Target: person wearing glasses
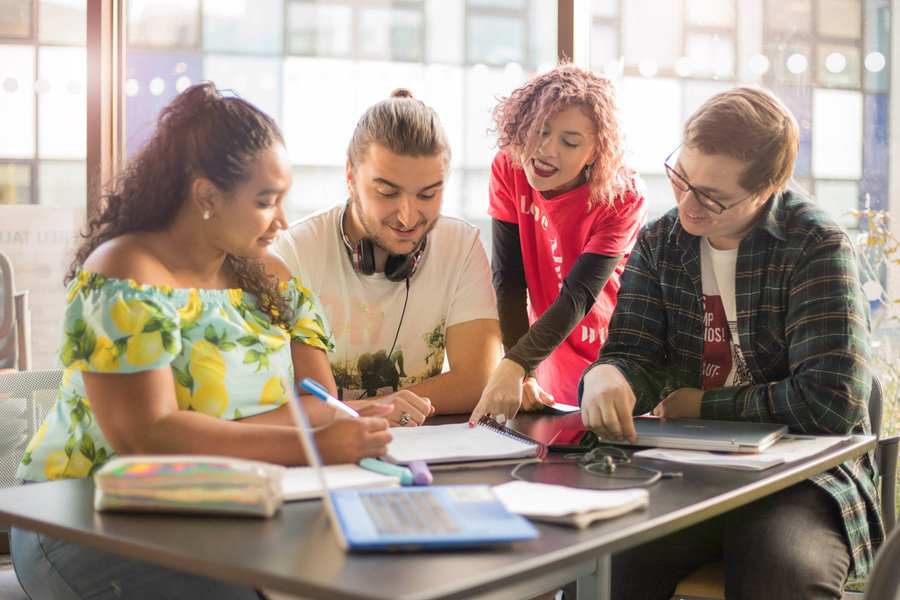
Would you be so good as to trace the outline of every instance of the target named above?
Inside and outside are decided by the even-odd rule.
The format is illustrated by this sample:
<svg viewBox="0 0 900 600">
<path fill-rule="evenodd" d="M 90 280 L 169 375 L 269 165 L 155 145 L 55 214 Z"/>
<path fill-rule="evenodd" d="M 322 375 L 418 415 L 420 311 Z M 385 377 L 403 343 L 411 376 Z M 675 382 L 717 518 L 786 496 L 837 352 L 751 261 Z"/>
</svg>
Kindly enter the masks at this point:
<svg viewBox="0 0 900 600">
<path fill-rule="evenodd" d="M 625 162 L 625 145 L 613 85 L 607 78 L 566 63 L 532 79 L 500 101 L 493 114 L 500 148 L 492 164 L 489 191 L 493 251 L 492 264 L 505 356 L 493 372 L 470 421 L 488 412 L 500 420 L 513 417 L 520 408 L 531 411 L 556 402 L 575 406 L 579 374 L 595 359 L 606 334 L 627 257 L 647 216 L 642 184 Z"/>
<path fill-rule="evenodd" d="M 579 390 L 583 423 L 607 439 L 637 441 L 631 416 L 651 412 L 657 416 L 784 423 L 794 432 L 814 434 L 870 434 L 867 407 L 871 384 L 867 304 L 859 283 L 853 246 L 845 233 L 816 203 L 787 188 L 798 150 L 798 124 L 783 103 L 766 90 L 741 86 L 711 97 L 685 124 L 682 144 L 664 165 L 678 206 L 642 230 L 625 270 L 608 338 L 596 362 L 583 375 Z M 678 581 L 702 564 L 723 559 L 727 599 L 840 598 L 849 572 L 861 578 L 872 565 L 872 549 L 883 537 L 870 458 L 866 453 L 782 491 L 612 558 L 612 598 L 631 599 L 671 598 Z"/>
</svg>

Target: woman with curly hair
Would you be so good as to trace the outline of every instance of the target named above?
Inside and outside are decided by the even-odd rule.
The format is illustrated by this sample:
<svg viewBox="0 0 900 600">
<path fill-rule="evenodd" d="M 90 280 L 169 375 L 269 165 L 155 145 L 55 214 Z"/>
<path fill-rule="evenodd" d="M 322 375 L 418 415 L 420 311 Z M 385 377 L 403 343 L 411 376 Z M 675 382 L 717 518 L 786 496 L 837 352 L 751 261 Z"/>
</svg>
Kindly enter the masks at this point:
<svg viewBox="0 0 900 600">
<path fill-rule="evenodd" d="M 280 375 L 293 371 L 295 378 L 311 376 L 337 392 L 325 352 L 334 345 L 319 299 L 290 274 L 285 264 L 267 253 L 278 231 L 288 226 L 282 202 L 291 184 L 291 170 L 280 131 L 269 117 L 242 99 L 221 96 L 211 83 L 190 87 L 161 111 L 156 132 L 107 194 L 100 215 L 92 220 L 70 270 L 58 364 L 65 371 L 55 407 L 28 446 L 16 476 L 27 481 L 87 477 L 115 454 L 215 454 L 293 465 L 306 462 Z M 15 528 L 11 537 L 16 573 L 31 598 L 203 598 L 258 599 L 257 591 L 105 553 Z M 385 453 L 390 436 L 384 416 L 392 406 L 365 408 L 366 418 L 337 420 L 332 408 L 310 397 L 309 411 L 326 462 L 351 462 Z"/>
<path fill-rule="evenodd" d="M 577 387 L 582 371 L 595 360 L 606 334 L 625 261 L 647 216 L 641 183 L 625 161 L 625 148 L 613 86 L 607 78 L 566 63 L 532 79 L 500 101 L 493 113 L 500 150 L 493 161 L 489 188 L 493 246 L 492 268 L 506 356 L 494 371 L 470 420 L 475 422 L 483 413 L 510 418 L 520 409 L 531 410 L 556 403 L 577 405 Z"/>
</svg>

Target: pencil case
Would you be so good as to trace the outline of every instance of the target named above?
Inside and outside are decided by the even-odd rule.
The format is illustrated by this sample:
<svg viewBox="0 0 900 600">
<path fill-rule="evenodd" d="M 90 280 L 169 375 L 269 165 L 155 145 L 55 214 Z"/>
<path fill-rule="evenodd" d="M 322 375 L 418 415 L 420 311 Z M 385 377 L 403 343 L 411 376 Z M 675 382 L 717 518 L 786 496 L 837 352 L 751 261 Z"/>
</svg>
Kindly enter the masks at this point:
<svg viewBox="0 0 900 600">
<path fill-rule="evenodd" d="M 236 515 L 270 517 L 278 511 L 282 503 L 281 481 L 285 468 L 280 466 L 262 462 L 227 457 L 194 455 L 130 455 L 111 459 L 94 473 L 95 490 L 94 505 L 96 511 L 125 511 Z"/>
</svg>

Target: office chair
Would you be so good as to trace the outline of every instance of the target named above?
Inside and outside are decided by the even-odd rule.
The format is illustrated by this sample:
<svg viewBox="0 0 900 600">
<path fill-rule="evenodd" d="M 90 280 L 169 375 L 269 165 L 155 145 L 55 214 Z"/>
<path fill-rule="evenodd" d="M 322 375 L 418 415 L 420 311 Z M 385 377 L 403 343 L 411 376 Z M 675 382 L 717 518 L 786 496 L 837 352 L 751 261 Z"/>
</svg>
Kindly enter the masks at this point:
<svg viewBox="0 0 900 600">
<path fill-rule="evenodd" d="M 878 471 L 876 486 L 879 490 L 880 501 L 886 533 L 893 531 L 896 521 L 896 477 L 900 444 L 900 436 L 881 437 L 883 410 L 883 390 L 879 378 L 873 375 L 868 407 L 872 432 L 879 438 L 873 457 Z M 719 561 L 702 566 L 680 581 L 672 600 L 720 600 L 725 598 L 724 592 L 725 584 L 723 563 Z M 900 554 L 900 540 L 895 540 L 893 554 L 896 574 L 883 574 L 879 576 L 886 586 L 893 582 L 900 582 L 900 571 L 895 567 Z M 865 598 L 869 598 L 868 592 L 872 575 L 866 583 L 867 591 Z M 879 558 L 887 547 L 886 542 L 878 552 Z M 883 596 L 883 598 L 894 600 L 895 596 Z M 887 564 L 881 570 L 887 571 Z M 880 600 L 882 596 L 872 596 Z M 845 592 L 845 598 L 850 597 Z"/>
</svg>

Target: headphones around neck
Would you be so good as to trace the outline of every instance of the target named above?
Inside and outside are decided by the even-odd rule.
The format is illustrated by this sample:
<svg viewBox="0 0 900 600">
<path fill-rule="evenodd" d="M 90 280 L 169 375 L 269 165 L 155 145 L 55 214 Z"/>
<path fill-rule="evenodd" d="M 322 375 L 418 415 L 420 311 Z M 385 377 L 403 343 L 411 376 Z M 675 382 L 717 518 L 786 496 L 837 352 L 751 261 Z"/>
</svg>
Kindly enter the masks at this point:
<svg viewBox="0 0 900 600">
<path fill-rule="evenodd" d="M 369 276 L 375 274 L 375 244 L 368 237 L 363 237 L 357 241 L 355 245 L 351 244 L 345 232 L 344 221 L 348 206 L 342 212 L 340 219 L 340 234 L 355 270 L 363 275 Z M 423 237 L 422 241 L 418 248 L 412 253 L 399 255 L 389 254 L 386 260 L 384 272 L 386 279 L 393 282 L 409 281 L 417 270 L 426 245 L 426 238 Z"/>
</svg>

